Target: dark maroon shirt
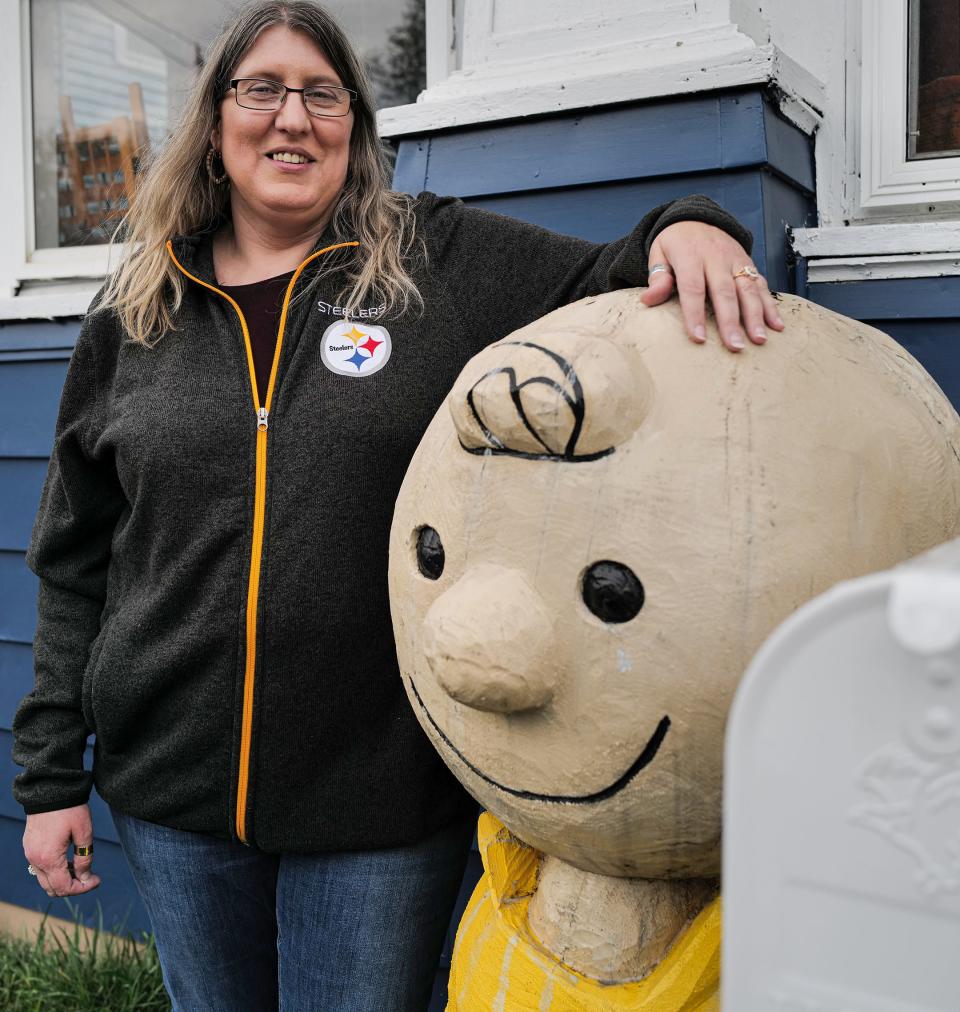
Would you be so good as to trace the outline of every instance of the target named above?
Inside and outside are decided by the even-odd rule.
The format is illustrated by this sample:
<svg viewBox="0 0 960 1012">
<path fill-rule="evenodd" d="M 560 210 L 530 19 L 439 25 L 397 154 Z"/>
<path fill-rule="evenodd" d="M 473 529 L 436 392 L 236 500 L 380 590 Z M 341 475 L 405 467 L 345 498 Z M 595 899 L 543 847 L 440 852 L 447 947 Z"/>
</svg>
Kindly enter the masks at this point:
<svg viewBox="0 0 960 1012">
<path fill-rule="evenodd" d="M 220 289 L 236 301 L 246 321 L 250 336 L 256 377 L 259 406 L 265 405 L 270 373 L 275 350 L 284 294 L 294 272 L 291 271 L 275 277 L 244 285 L 219 285 Z"/>
</svg>

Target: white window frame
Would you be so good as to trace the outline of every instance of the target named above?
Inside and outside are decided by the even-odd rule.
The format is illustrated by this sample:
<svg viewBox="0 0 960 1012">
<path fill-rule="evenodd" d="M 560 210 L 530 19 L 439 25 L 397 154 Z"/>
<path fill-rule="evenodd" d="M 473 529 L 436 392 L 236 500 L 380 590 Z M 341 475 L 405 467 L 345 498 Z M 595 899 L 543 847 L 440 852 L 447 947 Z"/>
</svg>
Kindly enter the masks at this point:
<svg viewBox="0 0 960 1012">
<path fill-rule="evenodd" d="M 920 206 L 960 202 L 960 156 L 908 161 L 906 155 L 908 84 L 908 0 L 864 0 L 861 6 L 862 42 L 860 178 L 859 206 L 868 215 L 874 211 L 891 213 L 898 209 L 915 215 Z"/>
<path fill-rule="evenodd" d="M 115 244 L 84 247 L 36 249 L 33 174 L 33 139 L 29 0 L 0 0 L 0 21 L 6 28 L 0 35 L 0 65 L 3 69 L 7 99 L 0 107 L 0 134 L 5 138 L 7 149 L 0 165 L 0 187 L 7 213 L 0 239 L 0 318 L 72 314 L 83 301 L 86 288 L 91 296 L 122 248 Z M 19 294 L 25 285 L 61 280 L 89 279 L 89 286 L 71 286 L 72 294 L 66 300 L 52 299 L 49 286 L 42 297 Z"/>
</svg>

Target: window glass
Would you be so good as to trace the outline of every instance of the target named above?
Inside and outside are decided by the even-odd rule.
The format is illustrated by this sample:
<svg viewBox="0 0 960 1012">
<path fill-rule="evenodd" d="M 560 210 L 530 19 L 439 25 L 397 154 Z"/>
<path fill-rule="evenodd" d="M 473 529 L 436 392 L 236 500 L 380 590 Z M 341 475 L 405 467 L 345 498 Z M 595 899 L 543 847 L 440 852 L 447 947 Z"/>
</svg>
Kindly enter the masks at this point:
<svg viewBox="0 0 960 1012">
<path fill-rule="evenodd" d="M 960 156 L 960 0 L 910 0 L 909 61 L 909 89 L 907 159 L 923 159 Z"/>
<path fill-rule="evenodd" d="M 146 0 L 30 0 L 36 248 L 106 243 L 134 199 L 141 162 L 151 146 L 162 144 L 201 63 L 204 50 L 236 5 L 235 0 L 166 0 L 162 6 Z M 340 21 L 369 69 L 380 106 L 411 103 L 425 86 L 424 0 L 335 0 L 325 5 Z"/>
</svg>

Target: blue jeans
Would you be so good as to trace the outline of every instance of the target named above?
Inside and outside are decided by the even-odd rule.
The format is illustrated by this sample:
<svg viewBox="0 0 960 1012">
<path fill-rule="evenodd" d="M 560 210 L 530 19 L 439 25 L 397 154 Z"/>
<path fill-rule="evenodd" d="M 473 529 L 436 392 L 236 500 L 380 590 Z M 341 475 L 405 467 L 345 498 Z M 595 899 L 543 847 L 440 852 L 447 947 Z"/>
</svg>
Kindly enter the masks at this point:
<svg viewBox="0 0 960 1012">
<path fill-rule="evenodd" d="M 164 978 L 175 1012 L 420 1012 L 427 1008 L 439 958 L 476 824 L 473 818 L 452 825 L 416 845 L 384 850 L 307 854 L 265 854 L 254 847 L 152 824 L 111 810 L 122 846 L 152 923 Z"/>
</svg>

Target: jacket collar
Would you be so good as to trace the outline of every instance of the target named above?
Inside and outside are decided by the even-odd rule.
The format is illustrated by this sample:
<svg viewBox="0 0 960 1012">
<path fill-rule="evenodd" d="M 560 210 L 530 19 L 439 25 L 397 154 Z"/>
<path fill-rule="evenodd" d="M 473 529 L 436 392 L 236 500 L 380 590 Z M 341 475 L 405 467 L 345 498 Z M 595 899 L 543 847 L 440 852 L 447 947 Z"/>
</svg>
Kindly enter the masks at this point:
<svg viewBox="0 0 960 1012">
<path fill-rule="evenodd" d="M 212 247 L 215 228 L 188 235 L 178 235 L 171 238 L 170 243 L 174 256 L 184 270 L 199 280 L 213 286 L 217 286 L 214 269 Z M 320 249 L 344 241 L 335 236 L 332 222 L 328 224 L 304 259 Z M 351 255 L 356 247 L 335 251 L 339 256 Z"/>
</svg>

